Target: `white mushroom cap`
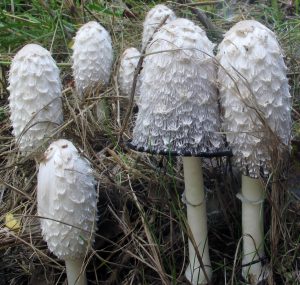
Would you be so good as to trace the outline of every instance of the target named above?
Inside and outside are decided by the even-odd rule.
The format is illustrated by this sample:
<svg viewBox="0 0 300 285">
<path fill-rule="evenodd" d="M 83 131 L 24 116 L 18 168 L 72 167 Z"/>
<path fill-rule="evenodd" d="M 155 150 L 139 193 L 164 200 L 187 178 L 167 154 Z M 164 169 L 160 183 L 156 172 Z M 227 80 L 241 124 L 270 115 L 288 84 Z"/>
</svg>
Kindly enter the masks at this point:
<svg viewBox="0 0 300 285">
<path fill-rule="evenodd" d="M 216 77 L 216 67 L 214 62 L 213 53 L 214 44 L 210 42 L 203 30 L 187 19 L 176 19 L 162 27 L 155 35 L 147 50 L 148 55 L 145 59 L 141 75 L 141 81 L 140 96 L 138 101 L 139 111 L 133 133 L 132 145 L 139 149 L 158 153 L 171 151 L 180 154 L 200 155 L 204 152 L 213 152 L 222 146 L 222 137 L 217 133 L 220 125 L 217 98 L 217 90 L 215 85 Z"/>
<path fill-rule="evenodd" d="M 157 27 L 161 24 L 162 20 L 167 16 L 169 16 L 166 21 L 165 23 L 167 23 L 177 18 L 175 14 L 171 9 L 166 6 L 162 4 L 158 4 L 149 11 L 146 16 L 145 20 L 143 24 L 142 47 L 143 50 L 144 48 L 155 31 Z"/>
<path fill-rule="evenodd" d="M 92 21 L 85 24 L 78 30 L 74 39 L 73 52 L 72 58 L 73 62 L 72 66 L 76 89 L 82 95 L 86 88 L 90 88 L 100 84 L 107 84 L 109 81 L 111 73 L 113 60 L 113 53 L 111 37 L 104 27 L 94 21 Z"/>
<path fill-rule="evenodd" d="M 21 49 L 15 56 L 12 61 L 9 74 L 9 85 L 8 89 L 10 92 L 9 101 L 9 105 L 11 113 L 10 118 L 12 122 L 13 130 L 13 134 L 19 144 L 20 149 L 23 153 L 33 150 L 42 144 L 45 137 L 50 136 L 53 130 L 63 121 L 63 117 L 61 95 L 61 84 L 59 76 L 59 70 L 49 51 L 36 44 L 28 44 Z"/>
<path fill-rule="evenodd" d="M 131 92 L 134 76 L 135 70 L 136 68 L 141 54 L 140 53 L 136 48 L 131 47 L 131 48 L 126 49 L 122 55 L 120 65 L 118 77 L 118 79 L 120 90 L 124 95 L 129 96 Z M 136 96 L 140 95 L 139 94 L 140 81 L 138 76 L 136 90 Z"/>
<path fill-rule="evenodd" d="M 221 103 L 224 110 L 223 127 L 227 134 L 227 139 L 233 151 L 235 161 L 245 175 L 255 178 L 259 176 L 261 168 L 267 175 L 270 168 L 270 154 L 267 149 L 272 147 L 272 141 L 252 106 L 259 110 L 265 118 L 268 124 L 285 146 L 289 144 L 291 128 L 291 102 L 285 64 L 282 51 L 274 33 L 257 21 L 249 20 L 237 23 L 225 34 L 225 38 L 220 45 L 217 57 L 220 62 L 219 75 Z M 246 106 L 245 101 L 250 107 Z"/>
<path fill-rule="evenodd" d="M 88 240 L 93 243 L 94 238 L 93 234 L 97 216 L 97 197 L 95 189 L 95 181 L 90 164 L 86 159 L 81 157 L 72 143 L 67 140 L 61 139 L 52 143 L 45 153 L 44 159 L 39 166 L 37 191 L 38 215 L 46 218 L 40 219 L 43 237 L 47 243 L 50 250 L 57 256 L 62 259 L 76 259 L 86 253 Z M 54 221 L 55 220 L 61 221 L 62 223 Z"/>
</svg>

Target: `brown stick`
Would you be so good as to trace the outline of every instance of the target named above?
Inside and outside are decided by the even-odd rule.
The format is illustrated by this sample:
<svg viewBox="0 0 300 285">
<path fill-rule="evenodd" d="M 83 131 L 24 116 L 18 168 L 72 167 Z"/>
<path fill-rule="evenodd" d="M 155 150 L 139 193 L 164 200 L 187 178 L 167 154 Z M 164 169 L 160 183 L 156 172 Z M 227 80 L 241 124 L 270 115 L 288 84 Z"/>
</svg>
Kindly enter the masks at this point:
<svg viewBox="0 0 300 285">
<path fill-rule="evenodd" d="M 221 33 L 221 32 L 210 20 L 206 15 L 205 13 L 204 13 L 200 10 L 194 7 L 193 7 L 195 3 L 191 3 L 193 2 L 189 0 L 178 0 L 177 2 L 180 4 L 184 4 L 190 9 L 192 13 L 196 15 L 198 19 L 206 29 L 212 32 L 216 35 L 217 38 L 222 38 Z"/>
</svg>

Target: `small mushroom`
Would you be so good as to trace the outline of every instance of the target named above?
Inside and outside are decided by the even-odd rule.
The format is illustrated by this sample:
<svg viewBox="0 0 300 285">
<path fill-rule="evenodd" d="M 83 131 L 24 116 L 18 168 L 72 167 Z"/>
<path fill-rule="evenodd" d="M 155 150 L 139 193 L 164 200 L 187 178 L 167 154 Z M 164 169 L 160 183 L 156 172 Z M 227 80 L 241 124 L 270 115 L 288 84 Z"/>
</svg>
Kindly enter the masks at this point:
<svg viewBox="0 0 300 285">
<path fill-rule="evenodd" d="M 112 40 L 107 30 L 98 23 L 94 21 L 90 21 L 82 26 L 77 32 L 74 41 L 72 58 L 73 62 L 72 66 L 76 89 L 80 98 L 83 98 L 86 93 L 99 91 L 99 87 L 101 87 L 108 84 L 112 71 L 113 57 Z M 108 107 L 105 98 L 101 98 L 97 103 L 95 107 L 96 116 L 99 122 L 102 122 L 106 120 L 108 116 Z"/>
<path fill-rule="evenodd" d="M 95 21 L 92 21 L 85 24 L 78 30 L 74 39 L 73 52 L 72 58 L 73 62 L 72 69 L 76 88 L 80 96 L 88 89 L 96 87 L 100 84 L 104 85 L 108 84 L 112 70 L 113 56 L 112 42 L 109 34 L 105 28 Z"/>
<path fill-rule="evenodd" d="M 68 140 L 61 139 L 52 143 L 44 154 L 44 158 L 39 167 L 37 190 L 37 210 L 40 220 L 43 237 L 47 244 L 50 251 L 54 253 L 57 257 L 65 261 L 68 281 L 68 285 L 81 285 L 86 284 L 86 280 L 84 272 L 84 257 L 94 240 L 94 234 L 97 217 L 97 197 L 95 189 L 95 181 L 91 167 L 89 163 L 85 158 L 81 157 L 74 145 Z"/>
<path fill-rule="evenodd" d="M 274 33 L 257 21 L 249 20 L 239 22 L 228 31 L 219 47 L 217 58 L 220 63 L 218 74 L 220 87 L 221 104 L 224 110 L 223 127 L 233 152 L 235 165 L 239 166 L 242 173 L 242 190 L 238 197 L 242 200 L 243 252 L 243 265 L 242 272 L 245 279 L 255 284 L 266 278 L 267 272 L 263 267 L 261 262 L 264 256 L 263 204 L 265 195 L 264 187 L 260 177 L 270 174 L 271 168 L 271 154 L 274 150 L 289 149 L 291 126 L 291 99 L 285 65 L 282 51 Z"/>
<path fill-rule="evenodd" d="M 141 55 L 139 51 L 135 48 L 131 47 L 131 48 L 126 49 L 123 53 L 121 57 L 120 68 L 119 66 L 118 80 L 121 93 L 125 95 L 125 96 L 129 96 L 131 92 L 134 76 L 135 70 L 137 66 L 139 59 Z M 139 91 L 140 81 L 138 76 L 138 81 L 136 89 L 136 93 L 135 97 L 139 95 Z"/>
<path fill-rule="evenodd" d="M 61 84 L 59 76 L 59 71 L 54 60 L 46 49 L 36 44 L 28 44 L 21 49 L 15 56 L 12 61 L 9 74 L 9 85 L 8 89 L 10 93 L 9 100 L 9 105 L 11 114 L 10 117 L 13 128 L 12 132 L 20 149 L 21 153 L 25 155 L 29 152 L 34 151 L 43 144 L 46 138 L 51 136 L 58 125 L 63 122 L 63 116 L 61 96 Z"/>
<path fill-rule="evenodd" d="M 155 6 L 147 13 L 145 20 L 143 24 L 142 47 L 142 51 L 145 48 L 149 41 L 155 31 L 159 26 L 166 16 L 168 16 L 168 17 L 165 23 L 167 23 L 177 18 L 175 14 L 171 9 L 166 6 L 162 4 L 159 4 Z"/>
<path fill-rule="evenodd" d="M 141 74 L 140 96 L 138 100 L 139 110 L 133 132 L 133 139 L 130 145 L 137 150 L 149 152 L 157 154 L 176 155 L 182 156 L 184 169 L 185 191 L 188 224 L 196 246 L 189 239 L 189 264 L 186 271 L 186 277 L 193 284 L 206 284 L 212 278 L 212 273 L 207 236 L 207 219 L 201 160 L 198 156 L 213 156 L 218 154 L 223 144 L 222 136 L 218 133 L 220 125 L 217 98 L 217 90 L 215 85 L 216 77 L 216 67 L 214 63 L 213 52 L 214 44 L 210 42 L 204 31 L 189 20 L 179 18 L 164 25 L 155 35 L 148 47 Z M 203 272 L 196 254 L 196 249 L 201 255 L 206 274 Z"/>
</svg>

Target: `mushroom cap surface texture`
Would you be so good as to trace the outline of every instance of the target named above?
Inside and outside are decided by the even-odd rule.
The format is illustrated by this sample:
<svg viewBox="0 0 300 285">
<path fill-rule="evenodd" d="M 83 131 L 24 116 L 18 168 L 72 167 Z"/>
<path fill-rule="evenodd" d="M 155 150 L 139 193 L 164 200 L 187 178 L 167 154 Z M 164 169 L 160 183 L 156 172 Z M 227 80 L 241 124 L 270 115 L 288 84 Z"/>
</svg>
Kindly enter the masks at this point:
<svg viewBox="0 0 300 285">
<path fill-rule="evenodd" d="M 27 152 L 35 149 L 43 143 L 45 138 L 51 135 L 54 129 L 63 122 L 63 116 L 61 96 L 61 84 L 59 76 L 59 70 L 49 51 L 36 44 L 28 44 L 21 49 L 15 56 L 12 61 L 9 73 L 9 85 L 8 89 L 10 93 L 9 99 L 10 117 L 13 128 L 12 132 L 15 137 L 20 149 L 23 154 Z"/>
<path fill-rule="evenodd" d="M 214 62 L 213 53 L 214 44 L 210 42 L 204 31 L 189 20 L 179 18 L 163 26 L 155 35 L 147 50 L 148 56 L 146 56 L 141 74 L 141 85 L 138 103 L 139 110 L 133 132 L 133 139 L 131 143 L 136 149 L 158 153 L 174 152 L 178 155 L 199 155 L 203 153 L 217 151 L 222 145 L 222 136 L 218 133 L 220 124 L 217 97 L 217 90 L 215 85 L 216 77 L 216 66 Z"/>
<path fill-rule="evenodd" d="M 44 239 L 47 242 L 49 250 L 62 259 L 76 259 L 86 253 L 88 242 L 93 243 L 94 237 L 95 226 L 97 218 L 97 197 L 95 187 L 95 181 L 90 164 L 85 158 L 81 157 L 74 145 L 68 140 L 61 139 L 52 143 L 44 154 L 44 159 L 40 164 L 38 175 L 37 195 L 38 211 L 38 215 L 44 217 L 40 219 L 41 226 Z"/>
<path fill-rule="evenodd" d="M 125 50 L 122 55 L 120 65 L 118 77 L 118 79 L 120 90 L 124 95 L 129 96 L 131 92 L 134 76 L 135 70 L 137 66 L 141 53 L 135 48 L 132 47 Z M 138 76 L 135 95 L 138 96 L 139 94 L 140 81 Z"/>
<path fill-rule="evenodd" d="M 76 89 L 81 95 L 87 88 L 91 88 L 101 84 L 105 85 L 109 82 L 113 61 L 113 53 L 111 37 L 105 28 L 95 21 L 92 21 L 85 24 L 78 30 L 74 39 L 72 60 L 74 61 L 72 66 Z"/>
<path fill-rule="evenodd" d="M 159 4 L 155 6 L 147 13 L 143 26 L 142 45 L 142 49 L 144 49 L 148 42 L 151 37 L 155 31 L 157 27 L 161 24 L 162 21 L 167 15 L 168 17 L 165 23 L 165 24 L 177 18 L 175 14 L 171 9 L 166 6 L 162 4 Z"/>
<path fill-rule="evenodd" d="M 246 20 L 236 24 L 227 32 L 219 47 L 217 58 L 220 63 L 218 74 L 221 102 L 223 113 L 223 128 L 227 135 L 227 139 L 233 151 L 235 163 L 240 167 L 243 174 L 255 178 L 259 177 L 263 170 L 265 176 L 269 173 L 271 166 L 271 152 L 279 146 L 265 129 L 267 124 L 283 145 L 289 146 L 291 127 L 291 98 L 286 73 L 287 69 L 283 57 L 283 53 L 276 38 L 275 34 L 266 27 L 255 20 Z M 259 119 L 260 115 L 263 120 Z"/>
</svg>

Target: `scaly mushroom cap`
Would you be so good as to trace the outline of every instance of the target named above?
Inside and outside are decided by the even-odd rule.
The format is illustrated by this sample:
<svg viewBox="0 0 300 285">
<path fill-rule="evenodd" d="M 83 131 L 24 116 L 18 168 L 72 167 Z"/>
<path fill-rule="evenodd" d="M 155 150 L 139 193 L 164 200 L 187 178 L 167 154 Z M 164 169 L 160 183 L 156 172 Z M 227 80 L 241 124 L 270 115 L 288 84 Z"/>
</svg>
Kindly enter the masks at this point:
<svg viewBox="0 0 300 285">
<path fill-rule="evenodd" d="M 140 53 L 137 49 L 132 47 L 125 50 L 121 58 L 120 66 L 119 70 L 118 79 L 120 90 L 124 95 L 129 96 L 131 92 L 134 77 L 134 73 L 138 63 L 141 54 Z M 138 79 L 136 89 L 136 96 L 140 95 L 139 94 L 140 81 L 138 76 Z"/>
<path fill-rule="evenodd" d="M 146 16 L 145 20 L 143 24 L 142 47 L 143 50 L 151 37 L 155 31 L 157 27 L 161 24 L 162 20 L 167 16 L 169 16 L 166 21 L 165 23 L 167 23 L 177 18 L 174 12 L 166 6 L 161 4 L 158 4 L 149 11 Z"/>
<path fill-rule="evenodd" d="M 21 49 L 15 56 L 12 61 L 9 74 L 9 85 L 8 89 L 10 92 L 9 101 L 9 105 L 11 113 L 10 117 L 13 128 L 13 132 L 20 149 L 23 154 L 28 151 L 32 151 L 41 145 L 46 137 L 50 136 L 53 130 L 63 121 L 63 117 L 61 97 L 61 84 L 59 76 L 59 71 L 55 62 L 48 51 L 42 47 L 36 44 L 28 44 Z"/>
<path fill-rule="evenodd" d="M 273 32 L 258 22 L 251 20 L 239 22 L 228 31 L 220 45 L 217 57 L 220 63 L 218 74 L 220 86 L 221 103 L 224 110 L 223 127 L 227 134 L 227 139 L 233 151 L 235 162 L 240 166 L 243 173 L 257 179 L 262 169 L 266 175 L 270 169 L 270 154 L 268 150 L 272 149 L 274 143 L 271 139 L 253 107 L 259 111 L 265 119 L 268 125 L 284 145 L 289 145 L 291 126 L 291 99 L 285 65 L 282 51 Z"/>
<path fill-rule="evenodd" d="M 74 39 L 73 52 L 72 58 L 73 62 L 72 66 L 76 89 L 81 95 L 88 88 L 94 87 L 99 84 L 107 84 L 109 81 L 111 73 L 113 60 L 113 54 L 111 38 L 108 32 L 99 23 L 92 21 L 85 24 L 78 30 Z"/>
<path fill-rule="evenodd" d="M 95 181 L 91 167 L 88 161 L 80 156 L 77 150 L 71 142 L 63 139 L 61 139 L 52 143 L 45 153 L 44 159 L 39 166 L 37 191 L 38 215 L 45 218 L 40 219 L 43 236 L 48 245 L 48 248 L 57 256 L 62 259 L 75 259 L 85 254 L 88 242 L 93 243 L 94 238 L 93 234 L 97 216 L 97 210 L 96 205 L 97 201 L 97 197 L 95 189 Z M 60 223 L 53 220 L 62 221 Z"/>
<path fill-rule="evenodd" d="M 147 50 L 148 55 L 145 59 L 141 75 L 141 81 L 140 96 L 138 101 L 139 111 L 133 133 L 132 145 L 138 149 L 155 153 L 174 152 L 179 155 L 200 155 L 204 152 L 213 152 L 222 146 L 222 137 L 218 133 L 220 124 L 217 100 L 217 90 L 215 85 L 216 77 L 216 68 L 213 57 L 214 44 L 210 42 L 203 30 L 187 19 L 177 19 L 163 26 L 155 35 Z"/>
</svg>

